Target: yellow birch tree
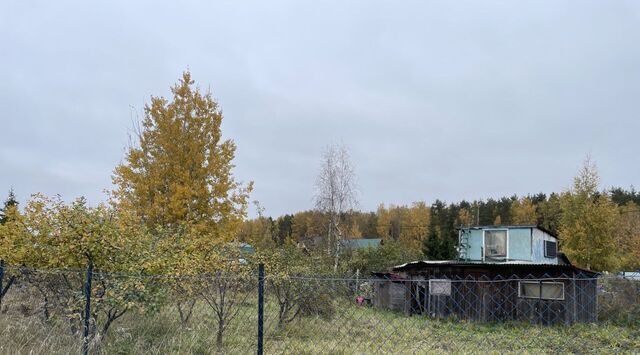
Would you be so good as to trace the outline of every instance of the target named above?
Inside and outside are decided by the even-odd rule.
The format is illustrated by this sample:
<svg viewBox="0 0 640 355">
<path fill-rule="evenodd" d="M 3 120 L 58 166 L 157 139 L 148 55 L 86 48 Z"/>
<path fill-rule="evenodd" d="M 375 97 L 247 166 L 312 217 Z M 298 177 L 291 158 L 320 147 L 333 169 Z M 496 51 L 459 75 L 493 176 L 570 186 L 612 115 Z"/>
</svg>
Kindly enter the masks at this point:
<svg viewBox="0 0 640 355">
<path fill-rule="evenodd" d="M 616 206 L 611 200 L 607 193 L 598 191 L 599 177 L 596 165 L 591 159 L 587 158 L 574 180 L 573 187 L 561 195 L 560 202 L 562 210 L 562 214 L 559 232 L 561 239 L 561 249 L 578 265 L 588 269 L 611 271 L 619 265 L 618 252 L 615 243 L 615 232 L 619 214 Z"/>
</svg>

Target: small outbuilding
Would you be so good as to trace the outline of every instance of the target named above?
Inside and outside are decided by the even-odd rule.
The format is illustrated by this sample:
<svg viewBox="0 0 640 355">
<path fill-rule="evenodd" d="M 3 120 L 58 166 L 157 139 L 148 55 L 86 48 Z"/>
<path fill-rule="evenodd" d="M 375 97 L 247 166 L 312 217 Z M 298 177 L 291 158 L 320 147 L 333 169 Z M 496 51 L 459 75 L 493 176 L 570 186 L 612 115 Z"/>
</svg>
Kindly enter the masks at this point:
<svg viewBox="0 0 640 355">
<path fill-rule="evenodd" d="M 557 251 L 557 236 L 535 226 L 492 226 L 461 229 L 460 234 L 460 260 L 418 261 L 396 266 L 385 272 L 375 273 L 373 307 L 400 311 L 408 315 L 425 315 L 438 318 L 447 317 L 483 322 L 508 321 L 524 321 L 546 324 L 565 324 L 595 322 L 597 315 L 597 273 L 573 266 L 565 256 Z"/>
</svg>

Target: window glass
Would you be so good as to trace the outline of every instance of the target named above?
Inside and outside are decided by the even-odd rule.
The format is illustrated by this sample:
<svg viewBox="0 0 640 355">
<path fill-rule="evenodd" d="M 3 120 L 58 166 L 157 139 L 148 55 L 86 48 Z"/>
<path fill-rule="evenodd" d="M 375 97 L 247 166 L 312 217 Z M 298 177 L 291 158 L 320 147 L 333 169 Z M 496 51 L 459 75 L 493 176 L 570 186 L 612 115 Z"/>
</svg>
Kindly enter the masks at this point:
<svg viewBox="0 0 640 355">
<path fill-rule="evenodd" d="M 538 282 L 520 282 L 520 297 L 529 298 L 539 298 L 540 294 L 540 287 Z"/>
<path fill-rule="evenodd" d="M 564 300 L 564 284 L 557 282 L 542 282 L 542 286 L 538 281 L 521 281 L 519 289 L 519 296 L 523 298 L 531 298 L 547 300 Z M 543 291 L 541 296 L 540 291 Z"/>
<path fill-rule="evenodd" d="M 543 283 L 542 286 L 542 293 L 541 298 L 544 299 L 564 299 L 564 291 L 563 284 L 559 283 Z"/>
<path fill-rule="evenodd" d="M 503 230 L 495 231 L 485 231 L 485 252 L 484 250 L 485 257 L 500 258 L 506 258 L 507 250 L 507 231 Z"/>
</svg>

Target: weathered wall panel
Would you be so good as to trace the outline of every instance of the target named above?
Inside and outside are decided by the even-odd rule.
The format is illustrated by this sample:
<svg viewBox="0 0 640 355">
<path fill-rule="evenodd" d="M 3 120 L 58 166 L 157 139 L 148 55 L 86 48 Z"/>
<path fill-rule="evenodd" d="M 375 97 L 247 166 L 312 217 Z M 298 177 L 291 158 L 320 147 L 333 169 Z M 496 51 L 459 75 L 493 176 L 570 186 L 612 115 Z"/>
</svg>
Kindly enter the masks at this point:
<svg viewBox="0 0 640 355">
<path fill-rule="evenodd" d="M 513 228 L 508 230 L 508 260 L 517 260 L 530 261 L 532 256 L 532 228 Z"/>
<path fill-rule="evenodd" d="M 536 263 L 547 264 L 558 264 L 558 257 L 549 258 L 544 256 L 544 240 L 552 241 L 556 241 L 556 239 L 550 235 L 538 229 L 533 229 L 532 252 L 532 261 Z"/>
</svg>

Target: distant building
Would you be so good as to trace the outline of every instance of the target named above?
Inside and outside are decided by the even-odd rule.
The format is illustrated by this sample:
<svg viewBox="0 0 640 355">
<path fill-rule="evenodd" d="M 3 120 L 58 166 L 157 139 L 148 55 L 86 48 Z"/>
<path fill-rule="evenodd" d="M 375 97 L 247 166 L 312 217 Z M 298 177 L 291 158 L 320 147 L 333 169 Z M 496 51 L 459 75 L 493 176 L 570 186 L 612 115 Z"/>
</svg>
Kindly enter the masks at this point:
<svg viewBox="0 0 640 355">
<path fill-rule="evenodd" d="M 512 226 L 498 226 L 468 227 L 459 229 L 459 260 L 464 261 L 491 262 L 523 261 L 541 264 L 559 264 L 563 262 L 558 256 L 558 238 L 552 233 L 540 227 L 533 225 L 516 225 Z"/>
<path fill-rule="evenodd" d="M 484 322 L 503 321 L 527 321 L 546 324 L 569 324 L 579 322 L 592 322 L 596 320 L 597 290 L 596 273 L 573 266 L 565 255 L 558 252 L 558 237 L 543 228 L 531 225 L 519 226 L 490 226 L 462 228 L 459 232 L 458 260 L 432 260 L 416 261 L 396 266 L 387 271 L 375 273 L 373 305 L 376 307 L 401 311 L 407 315 L 424 314 L 433 317 L 452 317 Z"/>
<path fill-rule="evenodd" d="M 617 276 L 621 278 L 631 280 L 640 281 L 640 271 L 631 272 L 627 271 L 623 271 L 625 272 L 621 272 L 617 273 Z"/>
<path fill-rule="evenodd" d="M 243 242 L 240 242 L 239 244 L 239 248 L 242 253 L 251 254 L 255 254 L 255 248 L 251 245 L 247 243 Z"/>
<path fill-rule="evenodd" d="M 358 249 L 371 248 L 375 248 L 379 247 L 382 243 L 382 239 L 371 239 L 364 238 L 360 239 L 349 239 L 341 241 L 341 247 L 344 249 L 352 249 L 350 250 Z"/>
</svg>

